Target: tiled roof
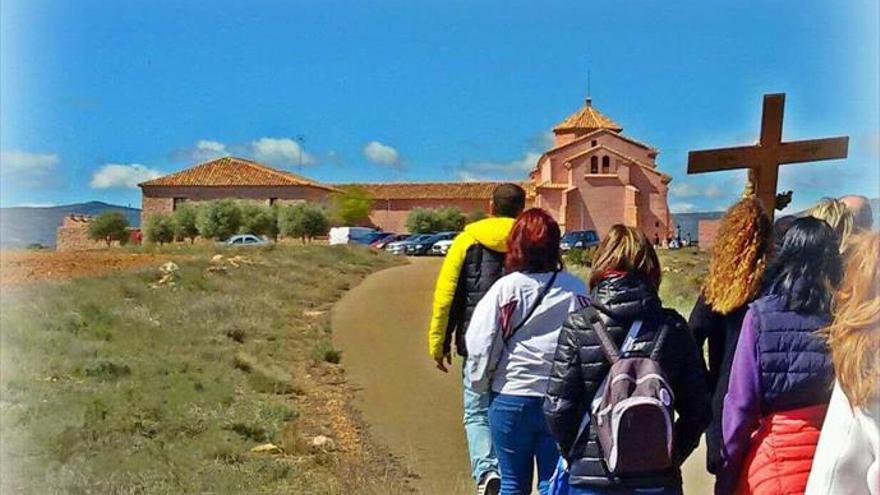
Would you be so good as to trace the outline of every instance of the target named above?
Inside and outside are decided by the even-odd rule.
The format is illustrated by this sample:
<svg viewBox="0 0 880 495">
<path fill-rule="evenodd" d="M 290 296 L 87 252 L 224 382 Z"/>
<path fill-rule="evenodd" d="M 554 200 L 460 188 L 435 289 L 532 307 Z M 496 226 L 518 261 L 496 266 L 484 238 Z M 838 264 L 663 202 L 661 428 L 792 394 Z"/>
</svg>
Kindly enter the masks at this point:
<svg viewBox="0 0 880 495">
<path fill-rule="evenodd" d="M 387 183 L 379 184 L 371 183 L 349 184 L 336 184 L 335 186 L 341 188 L 353 186 L 363 187 L 375 199 L 383 200 L 394 199 L 490 199 L 494 190 L 501 182 L 434 182 L 430 183 Z"/>
<path fill-rule="evenodd" d="M 587 98 L 583 107 L 553 128 L 554 132 L 563 132 L 571 130 L 583 130 L 607 129 L 616 132 L 622 131 L 622 127 L 607 117 L 602 114 L 592 106 L 591 98 Z"/>
<path fill-rule="evenodd" d="M 308 186 L 333 191 L 334 188 L 290 172 L 275 169 L 250 160 L 234 157 L 222 157 L 178 172 L 141 183 L 140 186 L 289 186 Z"/>
</svg>

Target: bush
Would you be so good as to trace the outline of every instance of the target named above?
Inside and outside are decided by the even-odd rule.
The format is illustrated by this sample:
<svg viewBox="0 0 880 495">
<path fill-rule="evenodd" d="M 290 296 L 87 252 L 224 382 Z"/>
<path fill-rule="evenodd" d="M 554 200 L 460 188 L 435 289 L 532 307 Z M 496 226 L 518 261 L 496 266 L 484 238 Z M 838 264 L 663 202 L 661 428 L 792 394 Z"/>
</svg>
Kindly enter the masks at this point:
<svg viewBox="0 0 880 495">
<path fill-rule="evenodd" d="M 279 232 L 277 218 L 277 212 L 276 208 L 247 203 L 241 206 L 241 224 L 239 228 L 239 233 L 244 234 L 253 234 L 259 236 L 265 236 L 277 240 Z"/>
<path fill-rule="evenodd" d="M 144 227 L 144 233 L 145 239 L 149 242 L 156 243 L 163 245 L 174 241 L 175 237 L 176 227 L 174 219 L 171 215 L 161 213 L 157 213 L 149 216 L 146 221 Z"/>
<path fill-rule="evenodd" d="M 596 247 L 586 249 L 574 248 L 566 252 L 563 256 L 564 262 L 569 265 L 590 267 L 592 265 L 592 261 L 597 249 Z"/>
<path fill-rule="evenodd" d="M 428 233 L 446 231 L 458 231 L 462 230 L 465 224 L 465 217 L 458 208 L 448 207 L 438 209 L 422 208 L 415 208 L 409 214 L 405 225 L 408 231 L 412 233 Z"/>
<path fill-rule="evenodd" d="M 189 239 L 191 244 L 199 234 L 197 224 L 197 220 L 198 210 L 196 206 L 184 204 L 177 208 L 173 214 L 176 231 L 175 232 L 176 237 L 180 239 Z"/>
<path fill-rule="evenodd" d="M 336 364 L 340 364 L 342 356 L 342 351 L 335 349 L 329 340 L 322 340 L 312 348 L 312 358 L 316 361 L 321 361 Z"/>
<path fill-rule="evenodd" d="M 218 240 L 224 240 L 237 233 L 241 225 L 241 211 L 238 205 L 232 200 L 225 199 L 211 202 L 199 209 L 196 222 L 199 233 L 202 237 Z"/>
<path fill-rule="evenodd" d="M 109 211 L 99 214 L 95 219 L 90 222 L 88 235 L 91 240 L 103 240 L 109 247 L 113 241 L 118 241 L 122 244 L 127 242 L 129 235 L 128 228 L 129 224 L 126 218 L 121 212 L 115 211 Z"/>
<path fill-rule="evenodd" d="M 301 203 L 285 209 L 280 212 L 278 222 L 282 235 L 301 238 L 303 242 L 310 241 L 315 237 L 321 235 L 325 235 L 329 229 L 330 223 L 328 218 L 323 209 L 316 205 L 307 203 Z"/>
<path fill-rule="evenodd" d="M 339 193 L 334 193 L 331 197 L 332 209 L 334 220 L 345 225 L 360 225 L 369 223 L 369 214 L 372 208 L 373 202 L 373 198 L 365 188 L 358 186 L 350 186 L 343 188 Z"/>
<path fill-rule="evenodd" d="M 482 210 L 476 210 L 467 214 L 466 219 L 466 225 L 486 218 L 487 214 Z"/>
</svg>

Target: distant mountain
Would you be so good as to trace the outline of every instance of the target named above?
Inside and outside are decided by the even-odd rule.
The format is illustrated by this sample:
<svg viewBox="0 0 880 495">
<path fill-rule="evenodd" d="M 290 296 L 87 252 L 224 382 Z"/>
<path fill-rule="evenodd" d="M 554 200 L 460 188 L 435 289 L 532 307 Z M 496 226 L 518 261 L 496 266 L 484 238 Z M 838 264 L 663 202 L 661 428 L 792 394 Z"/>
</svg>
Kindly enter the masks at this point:
<svg viewBox="0 0 880 495">
<path fill-rule="evenodd" d="M 55 246 L 57 229 L 61 224 L 64 217 L 73 214 L 77 214 L 94 216 L 107 211 L 120 211 L 125 215 L 131 226 L 138 227 L 140 220 L 140 210 L 97 201 L 49 207 L 20 207 L 0 208 L 0 246 L 5 248 L 24 247 L 30 244 L 38 243 L 48 247 Z"/>
</svg>

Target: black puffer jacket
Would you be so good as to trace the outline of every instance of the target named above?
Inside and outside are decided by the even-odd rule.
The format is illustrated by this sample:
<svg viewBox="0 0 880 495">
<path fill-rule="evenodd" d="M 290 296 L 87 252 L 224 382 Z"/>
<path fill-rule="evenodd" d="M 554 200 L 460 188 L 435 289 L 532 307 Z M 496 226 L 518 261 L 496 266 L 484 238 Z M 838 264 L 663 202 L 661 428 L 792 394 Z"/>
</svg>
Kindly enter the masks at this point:
<svg viewBox="0 0 880 495">
<path fill-rule="evenodd" d="M 633 320 L 643 320 L 643 326 L 632 349 L 650 352 L 655 333 L 664 325 L 669 327 L 660 361 L 673 389 L 677 419 L 674 426 L 674 452 L 675 468 L 638 477 L 624 479 L 610 476 L 606 468 L 593 427 L 572 449 L 582 417 L 609 369 L 609 364 L 602 351 L 594 327 L 584 311 L 571 314 L 561 331 L 544 406 L 545 416 L 550 429 L 570 463 L 571 484 L 577 486 L 614 487 L 653 487 L 681 485 L 681 475 L 678 467 L 695 448 L 710 418 L 710 412 L 706 380 L 706 371 L 684 319 L 673 310 L 663 309 L 655 291 L 639 279 L 630 275 L 614 275 L 601 281 L 592 290 L 592 304 L 617 345 L 621 345 Z"/>
<path fill-rule="evenodd" d="M 461 356 L 467 356 L 467 350 L 464 337 L 474 310 L 477 304 L 496 281 L 504 275 L 505 253 L 492 250 L 478 243 L 468 248 L 461 270 L 447 326 L 447 336 L 444 342 L 444 352 L 450 352 L 449 346 L 451 341 L 455 341 L 457 353 Z"/>
</svg>

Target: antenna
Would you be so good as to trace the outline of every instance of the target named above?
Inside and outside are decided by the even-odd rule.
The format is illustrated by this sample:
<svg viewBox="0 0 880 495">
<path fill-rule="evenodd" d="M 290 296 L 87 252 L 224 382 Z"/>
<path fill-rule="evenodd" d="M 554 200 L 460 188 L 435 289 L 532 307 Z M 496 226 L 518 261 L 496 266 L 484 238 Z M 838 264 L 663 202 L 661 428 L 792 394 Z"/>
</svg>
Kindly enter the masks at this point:
<svg viewBox="0 0 880 495">
<path fill-rule="evenodd" d="M 587 80 L 587 84 L 588 88 L 587 94 L 587 98 L 591 98 L 591 71 L 588 67 Z"/>
</svg>

